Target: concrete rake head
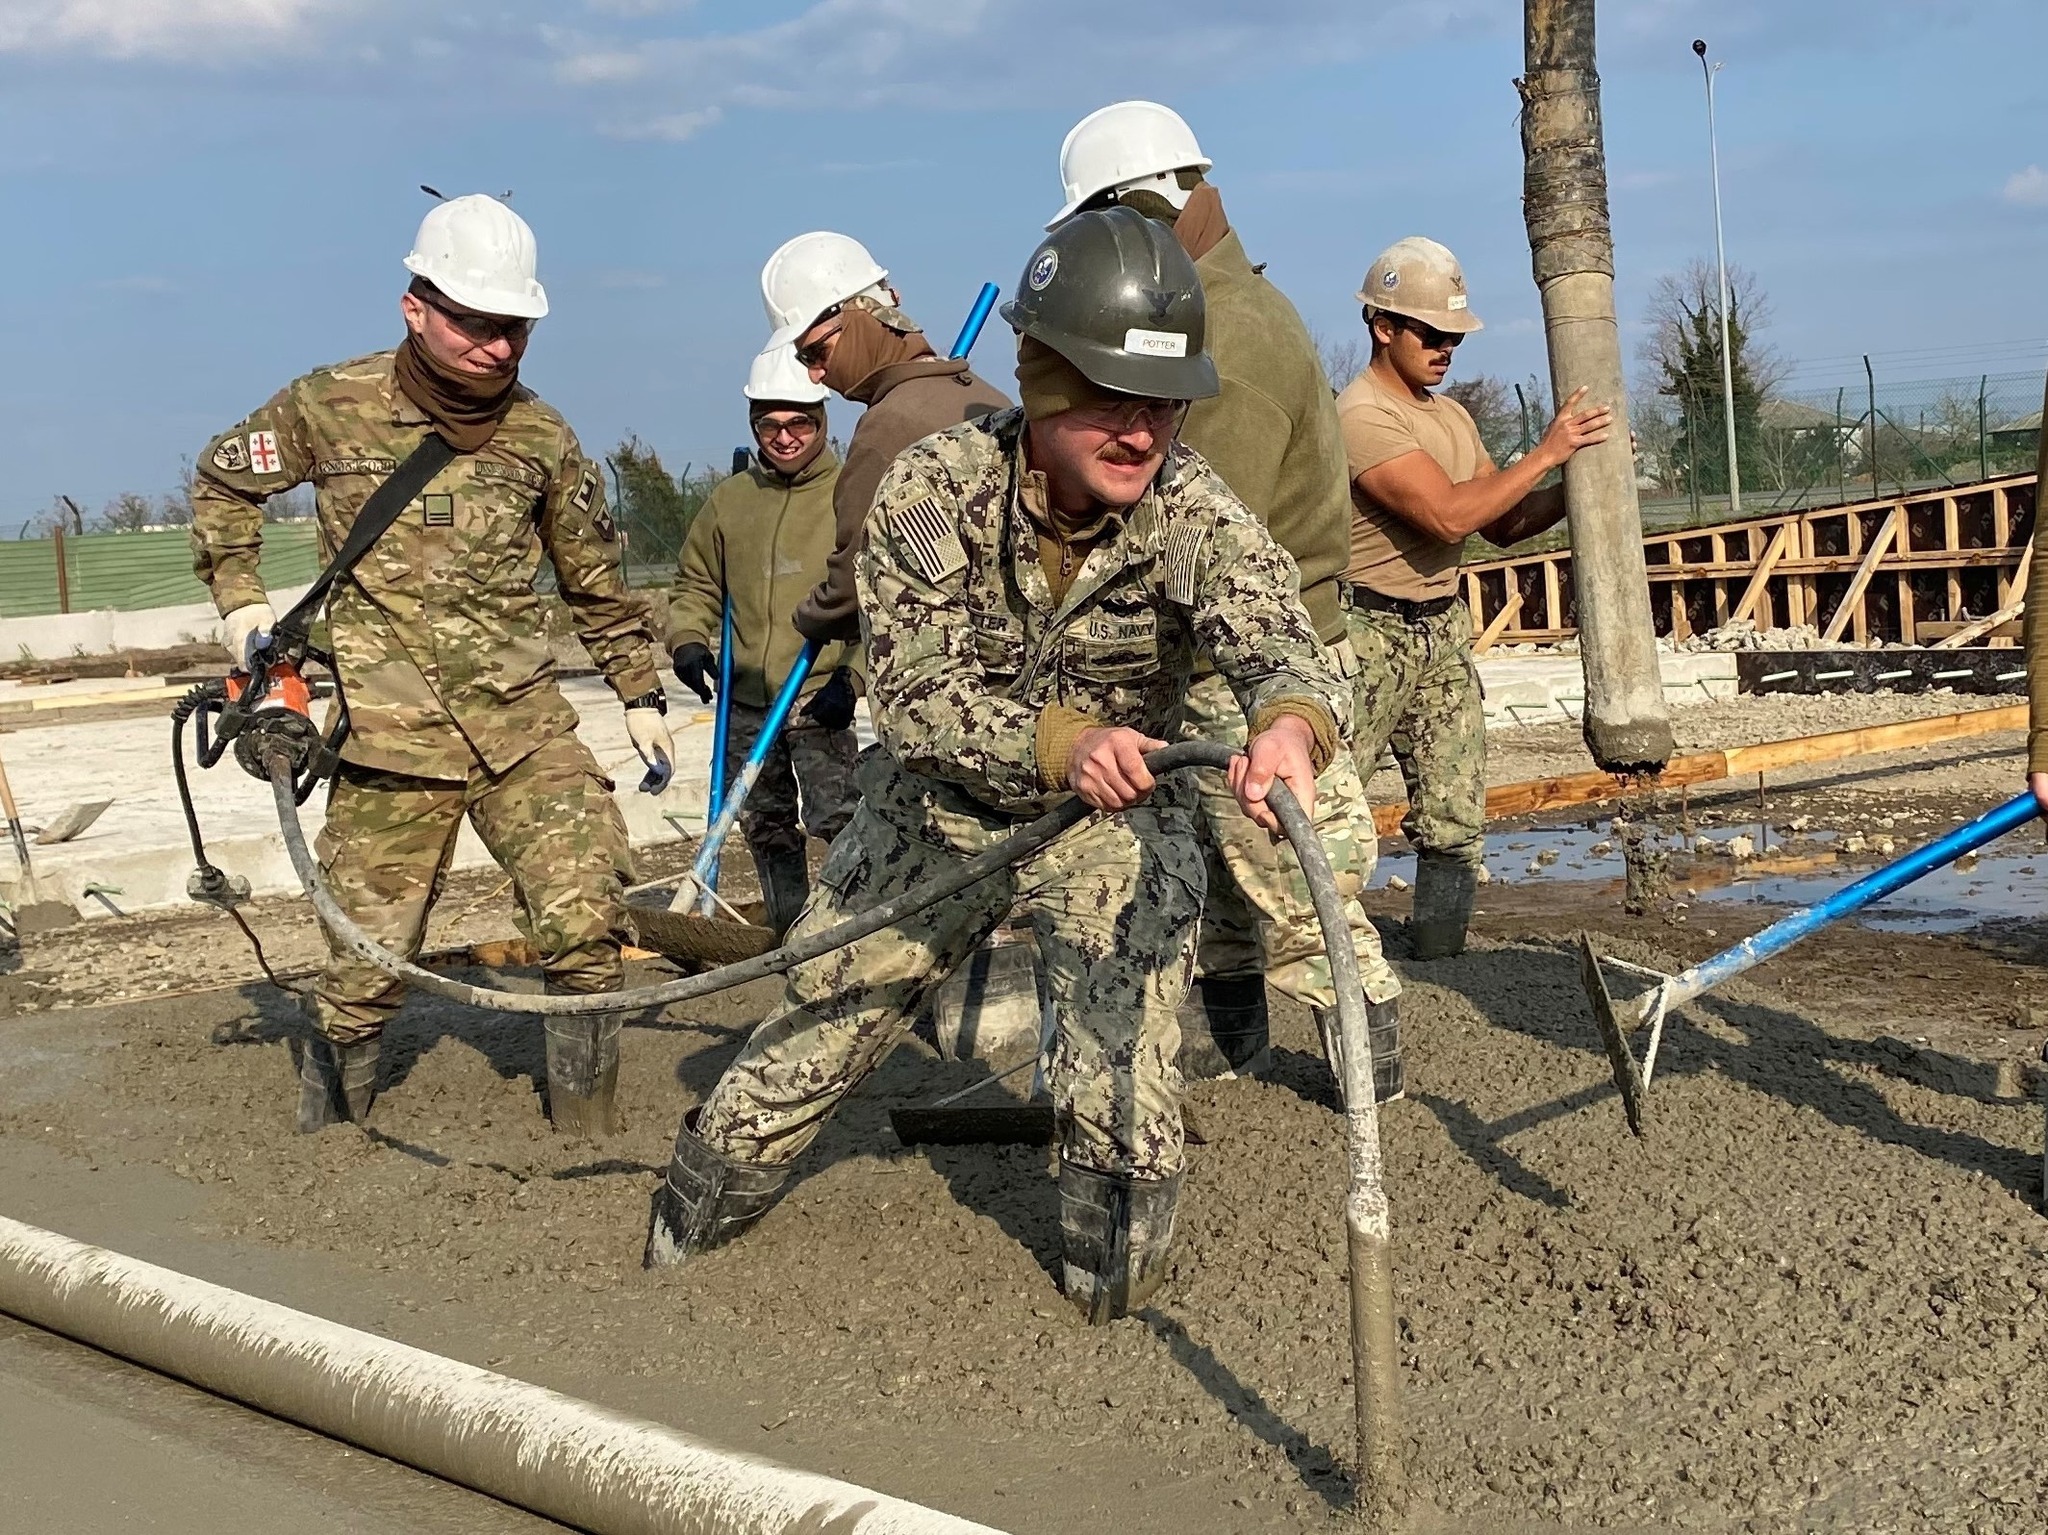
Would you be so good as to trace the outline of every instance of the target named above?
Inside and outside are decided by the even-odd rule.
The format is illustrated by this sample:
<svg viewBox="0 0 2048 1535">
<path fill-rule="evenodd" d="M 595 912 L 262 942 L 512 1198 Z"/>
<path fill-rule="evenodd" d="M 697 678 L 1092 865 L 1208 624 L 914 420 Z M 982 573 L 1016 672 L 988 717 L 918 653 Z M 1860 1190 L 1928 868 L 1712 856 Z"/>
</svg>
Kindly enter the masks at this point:
<svg viewBox="0 0 2048 1535">
<path fill-rule="evenodd" d="M 1671 987 L 1676 978 L 1661 972 L 1617 960 L 1602 960 L 1593 947 L 1590 935 L 1580 934 L 1581 977 L 1594 1018 L 1606 1048 L 1615 1083 L 1631 1130 L 1638 1138 L 1645 1134 L 1645 1104 L 1666 1017 Z M 1608 988 L 1602 967 L 1603 963 L 1653 981 L 1652 989 L 1623 1003 L 1617 1003 Z M 1647 1025 L 1650 1037 L 1640 1062 L 1637 1058 L 1629 1038 Z"/>
<path fill-rule="evenodd" d="M 715 969 L 757 957 L 778 947 L 776 936 L 771 929 L 721 917 L 634 906 L 629 914 L 642 946 L 694 972 Z"/>
</svg>

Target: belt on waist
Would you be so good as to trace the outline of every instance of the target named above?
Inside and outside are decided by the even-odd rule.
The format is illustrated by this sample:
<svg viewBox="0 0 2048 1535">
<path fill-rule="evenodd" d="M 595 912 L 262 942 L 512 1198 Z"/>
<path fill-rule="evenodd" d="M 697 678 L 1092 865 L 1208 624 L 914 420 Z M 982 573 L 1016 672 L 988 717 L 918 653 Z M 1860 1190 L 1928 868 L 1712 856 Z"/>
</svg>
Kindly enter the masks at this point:
<svg viewBox="0 0 2048 1535">
<path fill-rule="evenodd" d="M 1359 584 L 1340 581 L 1340 593 L 1346 605 L 1361 611 L 1390 613 L 1410 622 L 1440 616 L 1450 611 L 1461 599 L 1455 594 L 1435 599 L 1413 600 L 1391 597 Z"/>
</svg>

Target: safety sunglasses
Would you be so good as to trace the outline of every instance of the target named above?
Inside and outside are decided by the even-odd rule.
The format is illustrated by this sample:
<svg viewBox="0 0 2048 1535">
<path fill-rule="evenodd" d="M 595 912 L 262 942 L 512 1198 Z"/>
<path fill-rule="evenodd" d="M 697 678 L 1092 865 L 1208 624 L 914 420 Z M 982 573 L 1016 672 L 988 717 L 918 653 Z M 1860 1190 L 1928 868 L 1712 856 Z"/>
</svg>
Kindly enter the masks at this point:
<svg viewBox="0 0 2048 1535">
<path fill-rule="evenodd" d="M 424 296 L 421 301 L 438 313 L 467 340 L 479 345 L 487 345 L 503 337 L 518 342 L 529 337 L 535 322 L 529 318 L 508 318 L 455 309 Z"/>
<path fill-rule="evenodd" d="M 1455 350 L 1465 337 L 1462 332 L 1447 332 L 1405 316 L 1391 316 L 1398 329 L 1406 330 L 1417 338 L 1423 348 L 1430 350 Z"/>
<path fill-rule="evenodd" d="M 754 429 L 757 438 L 765 443 L 784 436 L 799 440 L 807 439 L 817 432 L 818 424 L 815 418 L 806 415 L 788 419 L 761 418 L 755 422 Z"/>
<path fill-rule="evenodd" d="M 1126 404 L 1082 409 L 1076 412 L 1083 424 L 1112 436 L 1122 437 L 1144 430 L 1155 436 L 1171 436 L 1176 432 L 1186 408 L 1186 402 L 1154 399 L 1133 401 Z"/>
<path fill-rule="evenodd" d="M 795 358 L 799 365 L 808 369 L 822 367 L 826 365 L 833 342 L 840 333 L 840 327 L 836 327 L 816 340 L 795 350 Z M 837 314 L 836 308 L 825 316 L 820 316 L 821 320 Z"/>
</svg>

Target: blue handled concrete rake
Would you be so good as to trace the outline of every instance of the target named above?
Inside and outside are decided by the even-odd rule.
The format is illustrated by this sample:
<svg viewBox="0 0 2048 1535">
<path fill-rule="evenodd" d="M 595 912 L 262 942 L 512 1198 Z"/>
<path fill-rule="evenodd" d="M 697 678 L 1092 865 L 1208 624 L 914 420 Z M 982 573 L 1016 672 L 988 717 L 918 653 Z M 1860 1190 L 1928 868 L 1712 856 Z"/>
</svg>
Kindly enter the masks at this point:
<svg viewBox="0 0 2048 1535">
<path fill-rule="evenodd" d="M 1754 935 L 1675 975 L 1598 956 L 1588 934 L 1580 938 L 1582 980 L 1606 1049 L 1630 1129 L 1638 1138 L 1644 1134 L 1646 1099 L 1668 1013 L 1772 957 L 1820 929 L 1891 894 L 1902 887 L 2025 824 L 2042 812 L 2029 792 L 1840 889 L 1821 902 L 1792 913 Z M 1617 1004 L 1608 990 L 1602 964 L 1651 981 L 1651 989 L 1623 1004 Z M 1629 1036 L 1648 1029 L 1648 1040 L 1640 1061 L 1629 1043 Z"/>
</svg>

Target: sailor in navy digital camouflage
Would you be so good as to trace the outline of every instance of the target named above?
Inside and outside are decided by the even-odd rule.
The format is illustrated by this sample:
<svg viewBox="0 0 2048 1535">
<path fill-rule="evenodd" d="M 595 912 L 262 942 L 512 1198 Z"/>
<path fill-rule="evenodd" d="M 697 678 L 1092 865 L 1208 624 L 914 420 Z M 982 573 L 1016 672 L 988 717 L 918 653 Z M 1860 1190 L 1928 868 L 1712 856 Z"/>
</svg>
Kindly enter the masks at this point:
<svg viewBox="0 0 2048 1535">
<path fill-rule="evenodd" d="M 685 1124 L 657 1214 L 649 1258 L 668 1261 L 728 1237 L 763 1212 L 781 1178 L 844 1096 L 899 1039 L 928 993 L 1017 907 L 1036 933 L 1056 1020 L 1045 1063 L 1057 1123 L 1068 1294 L 1098 1322 L 1135 1304 L 1160 1281 L 1183 1159 L 1177 1011 L 1187 988 L 1205 879 L 1192 785 L 1180 774 L 1152 784 L 1137 755 L 1172 734 L 1199 654 L 1207 653 L 1233 689 L 1253 735 L 1246 773 L 1263 787 L 1277 771 L 1308 802 L 1315 775 L 1337 752 L 1350 701 L 1298 599 L 1294 562 L 1197 455 L 1171 442 L 1180 402 L 1215 387 L 1201 344 L 1200 286 L 1184 253 L 1136 214 L 1114 209 L 1063 225 L 1036 257 L 1051 293 L 1005 307 L 1019 331 L 1022 407 L 936 433 L 899 454 L 877 491 L 856 573 L 878 746 L 861 761 L 862 808 L 834 846 L 793 940 L 819 933 L 947 872 L 1078 793 L 1097 812 L 1004 872 L 790 971 L 782 1001 Z M 1146 285 L 1169 295 L 1171 310 L 1144 330 L 1181 349 L 1166 361 L 1126 350 L 1139 327 L 1110 319 Z M 1090 284 L 1116 295 L 1094 306 L 1117 351 L 1106 363 L 1066 327 Z"/>
</svg>

